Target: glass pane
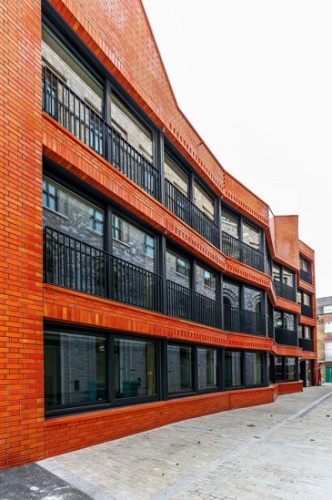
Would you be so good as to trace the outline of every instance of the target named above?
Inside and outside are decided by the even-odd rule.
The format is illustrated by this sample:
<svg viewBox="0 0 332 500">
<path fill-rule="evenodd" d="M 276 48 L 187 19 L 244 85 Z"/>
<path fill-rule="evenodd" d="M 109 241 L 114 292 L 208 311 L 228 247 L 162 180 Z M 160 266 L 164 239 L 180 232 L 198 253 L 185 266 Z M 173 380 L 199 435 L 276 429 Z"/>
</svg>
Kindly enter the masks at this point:
<svg viewBox="0 0 332 500">
<path fill-rule="evenodd" d="M 201 390 L 217 387 L 217 353 L 215 349 L 207 348 L 198 348 L 197 352 L 198 356 L 198 389 Z"/>
<path fill-rule="evenodd" d="M 263 380 L 262 378 L 263 368 L 263 359 L 261 353 L 245 353 L 245 379 L 246 385 L 253 385 L 262 384 Z"/>
<path fill-rule="evenodd" d="M 123 219 L 117 215 L 113 215 L 112 222 L 113 248 L 113 255 L 130 263 L 147 270 L 147 271 L 155 272 L 155 256 L 154 252 L 155 244 L 155 238 L 134 225 Z"/>
<path fill-rule="evenodd" d="M 182 392 L 189 392 L 193 390 L 192 369 L 192 348 L 190 347 L 169 345 L 167 350 L 168 370 L 168 390 L 169 394 L 181 393 Z"/>
<path fill-rule="evenodd" d="M 294 358 L 286 357 L 285 360 L 286 376 L 286 380 L 289 381 L 295 380 L 296 376 L 296 359 Z"/>
<path fill-rule="evenodd" d="M 194 203 L 206 216 L 212 220 L 214 220 L 214 206 L 213 199 L 199 186 L 195 183 L 194 186 Z"/>
<path fill-rule="evenodd" d="M 280 278 L 281 270 L 279 266 L 273 265 L 273 269 L 272 271 L 273 275 L 273 279 L 276 281 L 280 282 Z"/>
<path fill-rule="evenodd" d="M 254 312 L 259 313 L 261 312 L 261 292 L 258 290 L 253 289 L 248 287 L 243 287 L 244 293 L 244 301 L 243 305 L 245 310 Z"/>
<path fill-rule="evenodd" d="M 152 396 L 156 394 L 156 380 L 155 357 L 155 344 L 152 342 L 121 339 L 114 339 L 114 363 L 113 372 L 115 392 L 116 399 L 123 398 L 145 396 Z"/>
<path fill-rule="evenodd" d="M 172 251 L 167 250 L 166 255 L 166 278 L 171 281 L 176 283 L 184 287 L 189 288 L 190 286 L 190 262 L 178 254 Z"/>
<path fill-rule="evenodd" d="M 275 378 L 276 382 L 279 381 L 284 380 L 283 365 L 283 358 L 281 357 L 275 357 Z"/>
<path fill-rule="evenodd" d="M 216 296 L 216 279 L 215 274 L 205 269 L 199 265 L 196 265 L 195 275 L 196 279 L 195 288 L 197 292 L 205 296 L 215 300 Z"/>
<path fill-rule="evenodd" d="M 260 246 L 260 231 L 246 223 L 243 223 L 243 242 L 255 249 L 259 250 Z"/>
<path fill-rule="evenodd" d="M 223 210 L 221 216 L 222 227 L 222 231 L 226 232 L 228 234 L 237 239 L 239 238 L 239 222 L 238 217 Z"/>
<path fill-rule="evenodd" d="M 226 387 L 232 387 L 239 386 L 243 385 L 242 358 L 243 353 L 234 351 L 225 351 L 225 383 Z"/>
<path fill-rule="evenodd" d="M 100 336 L 60 333 L 45 333 L 45 395 L 46 407 L 78 406 L 107 401 L 107 371 L 106 340 L 104 336 Z"/>
<path fill-rule="evenodd" d="M 295 330 L 295 319 L 294 315 L 288 313 L 284 313 L 284 328 L 288 330 L 293 331 Z"/>
<path fill-rule="evenodd" d="M 165 178 L 187 197 L 188 197 L 189 185 L 189 177 L 166 153 L 164 163 L 165 174 Z"/>
<path fill-rule="evenodd" d="M 83 198 L 50 179 L 44 177 L 44 198 L 43 225 L 61 232 L 89 245 L 103 249 L 104 212 Z M 49 200 L 56 196 L 56 205 L 48 206 L 45 198 Z M 95 222 L 97 230 L 92 228 L 92 214 L 96 214 Z M 52 207 L 52 211 L 47 209 Z"/>
<path fill-rule="evenodd" d="M 48 27 L 43 26 L 43 31 L 42 54 L 44 60 L 49 64 L 51 68 L 54 68 L 63 81 L 70 83 L 70 87 L 78 96 L 89 104 L 100 114 L 102 113 L 103 91 L 102 86 L 73 54 Z"/>
<path fill-rule="evenodd" d="M 153 157 L 152 148 L 152 137 L 151 133 L 142 123 L 127 107 L 122 100 L 113 94 L 111 100 L 111 107 L 112 125 L 128 143 L 148 161 L 152 162 Z M 135 161 L 134 157 L 126 159 L 133 162 Z"/>
<path fill-rule="evenodd" d="M 292 272 L 285 269 L 283 269 L 283 283 L 287 285 L 288 286 L 293 288 L 294 284 L 294 275 Z"/>
</svg>

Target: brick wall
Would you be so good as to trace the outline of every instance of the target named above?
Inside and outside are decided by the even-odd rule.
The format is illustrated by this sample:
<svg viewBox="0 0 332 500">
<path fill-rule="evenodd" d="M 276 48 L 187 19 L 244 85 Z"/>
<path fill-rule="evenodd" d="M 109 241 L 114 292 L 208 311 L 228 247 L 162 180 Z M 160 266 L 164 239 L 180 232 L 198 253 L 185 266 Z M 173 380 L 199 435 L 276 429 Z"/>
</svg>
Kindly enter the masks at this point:
<svg viewBox="0 0 332 500">
<path fill-rule="evenodd" d="M 6 467 L 41 458 L 44 450 L 43 357 L 41 208 L 42 136 L 40 46 L 41 28 L 40 0 L 22 0 L 18 3 L 10 0 L 2 0 L 0 12 L 0 44 L 2 48 L 0 79 L 1 98 L 0 115 L 0 165 L 2 182 L 0 202 L 1 219 L 0 226 L 0 386 L 0 468 Z"/>
</svg>

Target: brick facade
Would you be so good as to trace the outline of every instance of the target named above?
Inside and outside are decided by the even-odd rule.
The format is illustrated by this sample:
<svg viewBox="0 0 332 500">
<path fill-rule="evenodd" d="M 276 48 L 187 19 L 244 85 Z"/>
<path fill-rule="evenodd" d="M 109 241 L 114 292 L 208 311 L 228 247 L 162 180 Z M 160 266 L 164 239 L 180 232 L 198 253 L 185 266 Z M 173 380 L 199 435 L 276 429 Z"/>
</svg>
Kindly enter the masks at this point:
<svg viewBox="0 0 332 500">
<path fill-rule="evenodd" d="M 0 43 L 5 48 L 0 75 L 1 106 L 0 111 L 0 150 L 2 175 L 0 208 L 2 213 L 0 259 L 1 314 L 0 319 L 0 449 L 0 469 L 26 463 L 169 423 L 218 411 L 271 402 L 280 394 L 302 390 L 302 381 L 271 383 L 265 387 L 243 388 L 152 402 L 48 419 L 45 415 L 44 394 L 44 324 L 79 328 L 102 333 L 114 332 L 176 342 L 261 353 L 265 361 L 270 356 L 298 358 L 314 363 L 316 359 L 315 321 L 314 252 L 298 239 L 297 216 L 272 217 L 268 205 L 224 170 L 178 107 L 140 1 L 46 0 L 42 2 L 49 15 L 55 19 L 92 53 L 97 66 L 103 68 L 127 93 L 133 104 L 138 107 L 178 152 L 206 187 L 201 192 L 193 182 L 193 202 L 212 219 L 210 193 L 260 229 L 265 236 L 271 258 L 293 270 L 297 288 L 312 295 L 313 317 L 302 315 L 300 305 L 277 296 L 271 275 L 228 256 L 131 180 L 42 109 L 42 59 L 66 81 L 78 95 L 97 111 L 102 108 L 102 98 L 82 80 L 75 80 L 72 73 L 44 42 L 42 51 L 41 0 L 21 0 L 19 9 L 14 1 L 4 0 L 1 12 Z M 43 282 L 43 228 L 42 187 L 43 158 L 56 165 L 73 189 L 84 186 L 116 206 L 114 212 L 124 210 L 135 219 L 131 231 L 132 246 L 142 248 L 145 233 L 137 228 L 138 221 L 167 240 L 168 244 L 198 259 L 196 266 L 197 292 L 213 301 L 221 291 L 203 286 L 205 267 L 223 276 L 225 282 L 240 282 L 252 310 L 271 302 L 271 306 L 296 315 L 300 324 L 312 327 L 314 350 L 305 352 L 299 345 L 280 345 L 271 337 L 232 332 L 88 294 Z M 76 222 L 69 229 L 65 217 L 44 208 L 44 224 L 64 232 L 71 230 L 74 237 L 102 249 L 105 242 L 84 225 L 93 203 L 82 203 L 70 197 L 72 216 Z M 139 122 L 133 122 L 114 100 L 113 126 L 130 130 L 126 140 L 147 159 L 153 156 L 152 139 Z M 123 246 L 114 244 L 114 255 L 150 271 L 156 265 L 145 254 L 133 255 Z M 189 288 L 186 278 L 177 274 L 171 249 L 167 262 L 167 278 Z M 300 279 L 299 254 L 312 262 L 312 282 Z M 92 355 L 82 365 L 89 366 L 89 378 L 95 378 Z M 81 379 L 89 391 L 88 376 L 83 374 Z M 63 373 L 64 385 L 70 375 Z M 61 203 L 69 203 L 64 195 Z M 168 170 L 169 180 L 175 179 Z M 75 365 L 77 373 L 83 368 Z"/>
</svg>

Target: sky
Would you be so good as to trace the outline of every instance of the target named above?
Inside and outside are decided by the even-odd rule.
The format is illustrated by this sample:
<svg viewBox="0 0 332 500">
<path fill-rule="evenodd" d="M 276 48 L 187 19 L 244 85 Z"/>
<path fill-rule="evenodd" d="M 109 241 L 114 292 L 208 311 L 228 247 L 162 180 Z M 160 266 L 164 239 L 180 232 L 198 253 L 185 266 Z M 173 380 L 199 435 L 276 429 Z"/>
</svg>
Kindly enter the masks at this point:
<svg viewBox="0 0 332 500">
<path fill-rule="evenodd" d="M 266 202 L 275 215 L 299 214 L 299 238 L 315 250 L 316 260 L 316 297 L 332 296 L 332 200 L 332 53 L 332 0 L 142 0 L 179 107 L 226 170 Z"/>
</svg>

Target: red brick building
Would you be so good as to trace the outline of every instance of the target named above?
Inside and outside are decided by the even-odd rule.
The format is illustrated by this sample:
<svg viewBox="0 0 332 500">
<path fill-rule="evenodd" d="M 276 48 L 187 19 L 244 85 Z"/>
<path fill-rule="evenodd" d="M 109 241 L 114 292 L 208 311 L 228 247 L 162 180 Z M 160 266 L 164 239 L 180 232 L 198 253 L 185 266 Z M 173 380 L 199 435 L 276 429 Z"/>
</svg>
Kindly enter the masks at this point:
<svg viewBox="0 0 332 500">
<path fill-rule="evenodd" d="M 299 240 L 297 216 L 272 216 L 269 206 L 224 170 L 178 108 L 140 1 L 37 0 L 3 1 L 0 12 L 2 57 L 1 64 L 1 206 L 0 285 L 1 294 L 0 379 L 0 468 L 11 467 L 183 419 L 219 411 L 274 401 L 279 394 L 295 391 L 315 382 L 316 369 L 314 252 Z"/>
</svg>

